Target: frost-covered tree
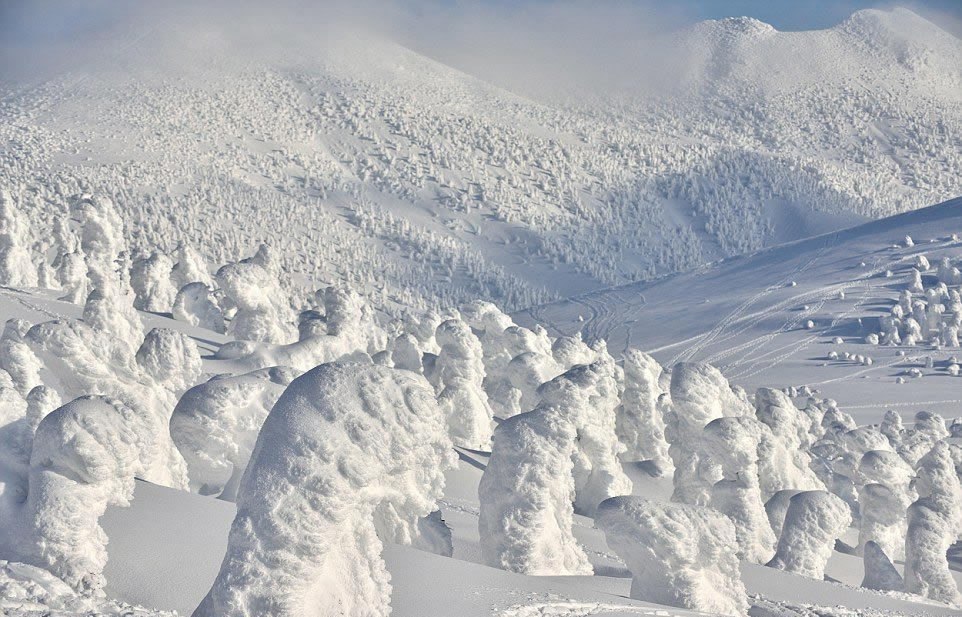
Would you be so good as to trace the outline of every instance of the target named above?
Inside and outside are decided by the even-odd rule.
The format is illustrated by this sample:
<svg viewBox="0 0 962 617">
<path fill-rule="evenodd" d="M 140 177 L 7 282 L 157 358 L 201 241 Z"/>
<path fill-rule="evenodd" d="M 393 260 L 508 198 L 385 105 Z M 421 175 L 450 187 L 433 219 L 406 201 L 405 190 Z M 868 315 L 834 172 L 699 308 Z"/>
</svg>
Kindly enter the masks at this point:
<svg viewBox="0 0 962 617">
<path fill-rule="evenodd" d="M 685 608 L 707 613 L 744 617 L 750 605 L 740 574 L 734 526 L 730 519 L 711 509 L 682 504 L 663 503 L 632 496 L 610 498 L 600 504 L 595 520 L 597 526 L 604 532 L 609 548 L 624 560 L 632 574 L 631 598 L 665 605 Z"/>
<path fill-rule="evenodd" d="M 222 334 L 226 332 L 225 322 L 223 312 L 216 302 L 210 289 L 204 282 L 191 282 L 180 288 L 175 297 L 172 308 L 172 315 L 174 319 Z"/>
<path fill-rule="evenodd" d="M 908 508 L 904 575 L 905 591 L 955 605 L 962 604 L 962 598 L 948 564 L 946 553 L 962 531 L 962 489 L 949 446 L 941 440 L 921 459 L 916 470 L 918 478 L 915 486 L 921 497 Z"/>
<path fill-rule="evenodd" d="M 588 365 L 577 365 L 542 386 L 539 391 L 542 404 L 555 406 L 574 424 L 577 432 L 577 448 L 573 457 L 574 465 L 573 471 L 576 492 L 575 510 L 590 517 L 601 501 L 613 496 L 631 494 L 632 482 L 625 474 L 618 457 L 624 448 L 618 440 L 615 430 L 616 410 L 619 403 L 619 368 L 609 354 Z"/>
<path fill-rule="evenodd" d="M 109 505 L 125 505 L 132 495 L 135 475 L 141 471 L 138 456 L 140 425 L 135 413 L 118 401 L 99 397 L 81 397 L 49 413 L 39 422 L 29 450 L 18 491 L 8 485 L 0 499 L 0 515 L 5 523 L 0 528 L 3 544 L 18 553 L 19 559 L 49 570 L 76 590 L 100 594 L 105 582 L 102 574 L 107 558 L 107 538 L 98 520 Z"/>
<path fill-rule="evenodd" d="M 80 304 L 85 300 L 89 292 L 89 281 L 87 277 L 87 267 L 83 254 L 79 250 L 65 253 L 60 256 L 57 269 L 57 276 L 62 292 L 60 299 L 75 304 Z"/>
<path fill-rule="evenodd" d="M 180 289 L 192 283 L 201 283 L 209 287 L 213 286 L 214 282 L 209 270 L 206 259 L 194 247 L 181 242 L 174 251 L 172 257 L 174 263 L 171 273 L 171 278 L 175 288 Z"/>
<path fill-rule="evenodd" d="M 273 367 L 235 376 L 221 375 L 191 388 L 180 397 L 170 419 L 170 435 L 187 463 L 191 490 L 206 495 L 217 495 L 226 500 L 234 500 L 239 483 L 250 458 L 259 431 L 271 408 L 294 377 L 294 370 L 283 367 Z"/>
<path fill-rule="evenodd" d="M 756 563 L 764 563 L 771 559 L 776 539 L 768 519 L 759 484 L 758 467 L 758 451 L 764 428 L 755 418 L 745 416 L 717 418 L 704 427 L 702 442 L 705 450 L 720 467 L 723 477 L 713 485 L 710 498 L 710 505 L 734 521 L 740 558 Z"/>
<path fill-rule="evenodd" d="M 780 537 L 787 512 L 792 497 L 802 491 L 790 489 L 785 489 L 777 492 L 768 499 L 765 503 L 765 509 L 768 520 L 776 538 Z"/>
<path fill-rule="evenodd" d="M 445 469 L 453 464 L 450 440 L 430 386 L 415 373 L 368 364 L 332 363 L 315 368 L 293 381 L 274 406 L 261 431 L 238 493 L 237 513 L 230 532 L 227 551 L 219 573 L 194 616 L 252 616 L 351 615 L 386 616 L 390 613 L 390 579 L 381 556 L 382 540 L 411 543 L 420 518 L 434 511 L 443 489 Z M 385 516 L 384 504 L 389 504 L 394 524 L 386 530 L 375 525 L 376 511 Z"/>
<path fill-rule="evenodd" d="M 671 471 L 672 465 L 665 436 L 665 425 L 661 401 L 664 394 L 660 383 L 663 369 L 653 357 L 637 349 L 628 349 L 623 355 L 624 391 L 617 414 L 616 429 L 619 439 L 627 450 L 621 455 L 622 461 L 651 461 L 655 467 L 664 473 Z"/>
<path fill-rule="evenodd" d="M 200 376 L 202 369 L 201 359 L 196 344 L 185 334 L 166 328 L 153 328 L 147 334 L 135 355 L 136 364 L 155 384 L 170 393 L 176 398 L 193 385 Z"/>
<path fill-rule="evenodd" d="M 259 260 L 255 257 L 224 265 L 216 273 L 216 282 L 225 299 L 236 311 L 227 329 L 228 334 L 240 340 L 274 343 L 287 343 L 294 338 L 294 315 L 287 300 L 287 294 L 280 289 L 276 274 L 262 264 L 270 262 L 264 258 Z"/>
<path fill-rule="evenodd" d="M 582 339 L 580 332 L 574 335 L 558 337 L 552 344 L 551 352 L 556 362 L 565 370 L 580 364 L 589 364 L 595 360 L 595 353 Z"/>
<path fill-rule="evenodd" d="M 893 560 L 903 558 L 906 524 L 906 509 L 917 497 L 911 485 L 915 472 L 896 452 L 881 450 L 870 450 L 862 456 L 857 472 L 859 482 L 858 497 L 860 516 L 858 551 L 868 542 L 873 541 Z"/>
<path fill-rule="evenodd" d="M 493 414 L 483 387 L 484 376 L 483 353 L 480 342 L 467 324 L 460 320 L 452 319 L 440 324 L 435 335 L 440 348 L 435 367 L 440 385 L 438 401 L 447 418 L 450 434 L 455 444 L 466 448 L 488 449 L 493 429 Z"/>
<path fill-rule="evenodd" d="M 87 268 L 87 276 L 91 289 L 100 289 L 105 296 L 112 295 L 126 296 L 130 291 L 126 275 L 128 271 L 127 247 L 124 237 L 124 223 L 113 203 L 110 199 L 101 195 L 82 195 L 73 199 L 70 207 L 72 216 L 81 222 L 80 249 L 84 256 Z"/>
<path fill-rule="evenodd" d="M 15 318 L 7 320 L 0 336 L 0 368 L 6 371 L 12 379 L 15 387 L 21 395 L 25 395 L 33 388 L 41 384 L 40 372 L 42 364 L 29 347 L 24 339 L 31 325 L 25 320 Z"/>
<path fill-rule="evenodd" d="M 171 439 L 168 425 L 177 397 L 185 384 L 193 382 L 199 374 L 200 366 L 199 352 L 192 341 L 178 332 L 156 331 L 131 351 L 112 347 L 109 331 L 92 328 L 86 321 L 59 320 L 35 325 L 29 330 L 25 339 L 47 370 L 47 385 L 54 389 L 66 400 L 89 394 L 97 394 L 117 399 L 134 411 L 139 420 L 138 451 L 144 479 L 167 486 L 187 488 L 186 465 Z"/>
<path fill-rule="evenodd" d="M 422 353 L 418 340 L 412 335 L 408 333 L 402 333 L 393 339 L 389 345 L 389 349 L 391 356 L 391 360 L 394 367 L 414 372 L 419 374 L 423 373 L 422 360 Z"/>
<path fill-rule="evenodd" d="M 755 417 L 770 430 L 762 434 L 759 456 L 759 474 L 763 500 L 783 489 L 808 490 L 820 490 L 825 488 L 812 469 L 808 450 L 814 440 L 812 419 L 797 408 L 788 396 L 780 390 L 769 388 L 761 388 L 755 394 Z"/>
<path fill-rule="evenodd" d="M 730 385 L 718 369 L 708 364 L 698 363 L 679 363 L 672 369 L 670 387 L 671 406 L 665 412 L 666 429 L 665 435 L 669 445 L 668 451 L 674 465 L 674 491 L 671 500 L 696 505 L 709 505 L 712 487 L 722 476 L 717 464 L 699 446 L 703 428 L 711 421 L 724 416 L 742 416 L 751 414 L 751 407 Z"/>
<path fill-rule="evenodd" d="M 0 189 L 0 285 L 17 288 L 36 287 L 38 283 L 37 268 L 30 255 L 26 222 L 24 221 L 22 205 L 16 202 L 12 195 L 6 190 Z"/>
<path fill-rule="evenodd" d="M 864 576 L 861 586 L 870 589 L 881 591 L 902 591 L 904 587 L 903 579 L 884 550 L 874 541 L 868 541 L 864 546 L 863 558 L 864 570 Z"/>
<path fill-rule="evenodd" d="M 540 401 L 538 390 L 541 385 L 556 377 L 564 371 L 551 355 L 535 351 L 527 351 L 514 357 L 507 366 L 505 371 L 508 377 L 508 382 L 513 390 L 497 390 L 500 400 L 511 399 L 514 393 L 518 395 L 516 405 L 519 411 L 524 411 L 534 409 Z M 514 402 L 513 398 L 510 405 L 501 405 L 503 417 L 510 417 L 513 413 Z"/>
<path fill-rule="evenodd" d="M 547 403 L 534 410 L 514 416 L 500 423 L 494 433 L 491 456 L 479 485 L 479 533 L 483 561 L 490 566 L 529 575 L 588 575 L 593 568 L 572 533 L 575 489 L 572 458 L 576 451 L 577 430 L 563 409 Z"/>
<path fill-rule="evenodd" d="M 836 539 L 842 535 L 851 523 L 851 515 L 848 505 L 841 499 L 835 495 L 826 491 L 801 491 L 791 498 L 777 545 L 775 554 L 768 566 L 820 580 L 824 577 L 824 570 L 834 548 Z"/>
<path fill-rule="evenodd" d="M 178 292 L 178 288 L 174 284 L 171 279 L 174 264 L 170 257 L 163 252 L 155 250 L 150 255 L 134 261 L 131 269 L 130 278 L 131 286 L 135 295 L 134 305 L 136 309 L 153 312 L 170 312 Z"/>
</svg>

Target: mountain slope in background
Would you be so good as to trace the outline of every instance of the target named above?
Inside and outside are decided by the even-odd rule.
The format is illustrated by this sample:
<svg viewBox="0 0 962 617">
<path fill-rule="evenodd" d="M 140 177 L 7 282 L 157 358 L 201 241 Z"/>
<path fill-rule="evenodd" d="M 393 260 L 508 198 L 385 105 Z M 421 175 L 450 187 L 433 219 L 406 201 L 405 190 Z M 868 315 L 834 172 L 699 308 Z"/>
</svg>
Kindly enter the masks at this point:
<svg viewBox="0 0 962 617">
<path fill-rule="evenodd" d="M 0 85 L 0 158 L 4 179 L 34 220 L 36 251 L 47 250 L 47 226 L 64 213 L 68 196 L 81 191 L 110 193 L 129 217 L 133 246 L 173 249 L 179 241 L 190 243 L 217 264 L 249 254 L 261 240 L 271 242 L 294 281 L 310 286 L 340 278 L 366 290 L 383 309 L 447 305 L 481 296 L 515 309 L 598 288 L 685 270 L 709 261 L 923 206 L 962 192 L 962 46 L 956 38 L 907 10 L 861 11 L 831 30 L 785 33 L 748 18 L 704 22 L 659 42 L 673 79 L 655 95 L 556 97 L 517 96 L 383 38 L 360 38 L 328 33 L 272 51 L 232 41 L 224 32 L 172 18 L 119 40 L 113 36 L 88 42 L 95 59 L 46 81 Z"/>
<path fill-rule="evenodd" d="M 926 289 L 938 287 L 937 268 L 944 257 L 956 268 L 962 261 L 962 202 L 959 198 L 931 207 L 736 258 L 656 281 L 606 289 L 525 311 L 515 317 L 522 324 L 541 323 L 561 333 L 582 332 L 586 340 L 604 339 L 617 357 L 628 345 L 649 351 L 666 367 L 683 360 L 715 363 L 731 381 L 752 390 L 757 387 L 810 387 L 835 400 L 860 423 L 876 422 L 887 409 L 895 409 L 907 418 L 924 409 L 951 418 L 959 416 L 959 378 L 951 374 L 950 366 L 959 362 L 959 347 L 931 343 L 930 337 L 909 346 L 884 346 L 866 339 L 880 333 L 880 319 L 888 316 L 908 288 L 921 255 L 933 266 L 922 274 Z M 915 301 L 927 298 L 916 290 Z M 913 246 L 906 246 L 905 237 L 913 238 Z"/>
</svg>

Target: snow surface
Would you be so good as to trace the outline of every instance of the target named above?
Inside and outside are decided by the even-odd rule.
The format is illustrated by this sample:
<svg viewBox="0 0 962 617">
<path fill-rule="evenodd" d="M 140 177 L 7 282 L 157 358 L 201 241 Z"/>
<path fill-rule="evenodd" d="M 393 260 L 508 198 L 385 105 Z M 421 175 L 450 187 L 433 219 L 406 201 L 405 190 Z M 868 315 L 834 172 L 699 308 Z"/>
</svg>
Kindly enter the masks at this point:
<svg viewBox="0 0 962 617">
<path fill-rule="evenodd" d="M 611 288 L 519 312 L 514 316 L 521 324 L 541 323 L 554 334 L 580 332 L 587 340 L 604 339 L 615 355 L 629 346 L 640 346 L 667 367 L 678 361 L 696 360 L 716 364 L 731 381 L 751 391 L 757 387 L 808 387 L 820 391 L 818 396 L 836 399 L 841 410 L 850 413 L 860 424 L 878 422 L 889 408 L 910 420 L 916 411 L 925 410 L 955 418 L 961 402 L 959 384 L 945 370 L 952 358 L 961 355 L 960 349 L 923 344 L 913 347 L 892 347 L 869 344 L 864 338 L 879 330 L 879 320 L 896 304 L 916 255 L 925 254 L 936 264 L 941 256 L 962 259 L 962 242 L 952 234 L 962 233 L 962 199 L 956 199 L 928 208 L 709 265 L 651 282 Z M 914 367 L 923 375 L 916 387 L 905 387 L 898 380 Z M 871 365 L 844 359 L 845 353 L 872 357 Z M 901 246 L 906 234 L 921 241 L 913 247 Z M 804 328 L 806 319 L 814 321 L 814 329 Z M 934 366 L 926 369 L 927 357 Z"/>
<path fill-rule="evenodd" d="M 0 606 L 6 614 L 300 614 L 321 612 L 422 617 L 480 616 L 690 615 L 676 604 L 740 615 L 958 615 L 962 463 L 958 340 L 962 322 L 962 199 L 920 207 L 962 192 L 962 47 L 957 39 L 905 9 L 861 11 L 827 31 L 783 33 L 750 18 L 705 22 L 658 41 L 674 54 L 674 86 L 656 96 L 572 96 L 505 90 L 377 35 L 317 37 L 323 44 L 251 52 L 227 35 L 191 22 L 191 10 L 127 37 L 90 40 L 86 63 L 35 82 L 0 82 L 0 319 Z M 890 586 L 902 576 L 910 593 L 866 589 Z"/>
</svg>

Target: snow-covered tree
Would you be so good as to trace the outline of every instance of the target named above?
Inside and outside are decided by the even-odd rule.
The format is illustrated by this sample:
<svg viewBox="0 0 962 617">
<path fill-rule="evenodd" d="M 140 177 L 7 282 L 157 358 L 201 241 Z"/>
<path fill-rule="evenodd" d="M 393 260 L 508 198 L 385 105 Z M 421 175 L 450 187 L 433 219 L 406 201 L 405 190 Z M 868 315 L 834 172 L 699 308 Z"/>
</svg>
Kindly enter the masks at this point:
<svg viewBox="0 0 962 617">
<path fill-rule="evenodd" d="M 279 617 L 329 614 L 387 616 L 390 612 L 390 579 L 381 556 L 382 540 L 410 543 L 417 532 L 419 519 L 434 511 L 443 489 L 445 469 L 453 464 L 450 439 L 431 387 L 415 373 L 369 364 L 333 363 L 320 366 L 294 380 L 274 406 L 259 435 L 237 497 L 237 513 L 230 532 L 226 556 L 210 591 L 194 613 L 195 617 L 274 615 Z M 388 530 L 375 524 L 376 511 L 383 525 L 385 513 L 393 514 Z"/>
<path fill-rule="evenodd" d="M 150 255 L 134 261 L 131 269 L 130 280 L 135 296 L 134 305 L 136 309 L 153 312 L 170 312 L 174 303 L 178 290 L 172 281 L 171 277 L 174 264 L 170 257 L 162 252 L 155 250 Z"/>
<path fill-rule="evenodd" d="M 290 342 L 294 337 L 293 327 L 294 315 L 287 301 L 287 294 L 280 289 L 277 277 L 261 263 L 266 260 L 251 258 L 222 266 L 216 273 L 216 282 L 225 299 L 236 310 L 226 332 L 237 339 L 259 342 L 284 343 Z"/>
<path fill-rule="evenodd" d="M 537 409 L 508 418 L 499 424 L 494 433 L 491 456 L 479 485 L 479 529 L 482 557 L 487 565 L 528 575 L 584 575 L 592 573 L 592 566 L 572 533 L 575 489 L 572 458 L 576 450 L 577 431 L 564 409 L 548 404 L 542 404 Z"/>
<path fill-rule="evenodd" d="M 271 408 L 294 377 L 294 370 L 281 367 L 273 367 L 235 376 L 217 376 L 188 390 L 178 401 L 170 420 L 170 435 L 187 463 L 191 490 L 206 495 L 219 495 L 222 499 L 235 500 L 238 486 L 249 461 L 259 431 Z"/>
<path fill-rule="evenodd" d="M 180 288 L 175 297 L 172 308 L 172 315 L 174 319 L 218 333 L 225 333 L 226 329 L 224 317 L 222 310 L 216 303 L 209 287 L 204 282 L 191 282 Z"/>
<path fill-rule="evenodd" d="M 802 491 L 791 497 L 774 556 L 768 566 L 817 579 L 823 579 L 825 567 L 833 551 L 836 539 L 842 535 L 851 523 L 851 515 L 848 505 L 841 499 L 835 495 L 826 491 Z"/>
<path fill-rule="evenodd" d="M 628 349 L 623 356 L 624 382 L 624 391 L 617 414 L 616 429 L 619 439 L 627 447 L 621 458 L 625 461 L 650 461 L 664 473 L 671 471 L 672 464 L 668 452 L 668 444 L 665 438 L 665 426 L 661 398 L 665 394 L 660 385 L 663 369 L 653 357 L 637 349 Z"/>
<path fill-rule="evenodd" d="M 30 254 L 26 223 L 23 217 L 22 205 L 16 202 L 12 195 L 6 190 L 0 189 L 0 285 L 17 288 L 36 287 L 38 283 L 37 269 Z"/>
<path fill-rule="evenodd" d="M 671 374 L 670 391 L 671 404 L 664 414 L 666 423 L 665 435 L 669 445 L 668 451 L 675 467 L 673 501 L 698 505 L 709 505 L 712 486 L 721 478 L 720 469 L 698 445 L 702 437 L 702 430 L 711 421 L 724 416 L 742 416 L 751 414 L 751 406 L 735 392 L 718 369 L 708 364 L 698 363 L 679 363 L 673 367 Z"/>
<path fill-rule="evenodd" d="M 881 591 L 902 591 L 904 586 L 903 579 L 884 550 L 874 541 L 865 542 L 863 555 L 864 575 L 861 586 L 870 589 Z"/>
<path fill-rule="evenodd" d="M 15 387 L 21 395 L 25 395 L 33 388 L 41 384 L 40 372 L 42 364 L 29 347 L 24 339 L 30 327 L 27 321 L 15 318 L 7 320 L 0 336 L 0 368 L 6 371 L 12 379 Z"/>
<path fill-rule="evenodd" d="M 708 613 L 744 617 L 749 607 L 746 591 L 740 574 L 734 525 L 730 519 L 711 509 L 682 504 L 663 503 L 632 496 L 610 498 L 600 504 L 595 520 L 597 526 L 604 531 L 608 547 L 624 560 L 632 574 L 631 598 L 665 605 L 685 608 Z"/>
<path fill-rule="evenodd" d="M 589 365 L 577 365 L 542 386 L 539 390 L 542 405 L 555 406 L 574 424 L 577 432 L 577 448 L 573 458 L 574 464 L 573 472 L 576 492 L 575 510 L 590 517 L 601 501 L 613 496 L 631 494 L 632 481 L 625 475 L 618 457 L 624 448 L 618 440 L 615 430 L 616 410 L 619 403 L 619 368 L 609 354 L 605 354 Z"/>
<path fill-rule="evenodd" d="M 811 469 L 811 458 L 807 451 L 814 440 L 812 419 L 797 408 L 783 391 L 770 388 L 760 388 L 755 394 L 755 417 L 770 430 L 762 434 L 759 456 L 759 474 L 763 500 L 783 489 L 810 490 L 820 490 L 826 488 Z"/>
<path fill-rule="evenodd" d="M 758 465 L 758 451 L 764 428 L 754 417 L 719 417 L 704 428 L 702 442 L 706 451 L 721 468 L 722 478 L 712 486 L 710 505 L 734 521 L 740 558 L 756 563 L 764 563 L 771 559 L 776 539 L 768 519 L 759 484 Z"/>
<path fill-rule="evenodd" d="M 460 320 L 452 319 L 439 324 L 436 336 L 440 349 L 435 366 L 441 388 L 437 399 L 447 418 L 450 434 L 455 444 L 466 448 L 488 449 L 493 429 L 493 414 L 483 387 L 484 376 L 483 353 L 480 343 L 467 324 Z"/>
<path fill-rule="evenodd" d="M 171 273 L 171 278 L 175 288 L 180 289 L 192 283 L 201 283 L 209 287 L 213 286 L 214 282 L 209 270 L 206 259 L 194 247 L 181 242 L 174 251 L 172 257 L 174 263 Z"/>
<path fill-rule="evenodd" d="M 102 572 L 107 560 L 107 538 L 98 521 L 109 505 L 126 505 L 132 495 L 135 475 L 141 471 L 137 451 L 139 444 L 139 423 L 135 413 L 118 401 L 100 397 L 81 397 L 47 414 L 38 424 L 28 456 L 29 464 L 22 480 L 22 493 L 17 497 L 11 497 L 12 487 L 0 499 L 0 512 L 4 521 L 0 531 L 4 545 L 14 550 L 22 560 L 49 570 L 76 590 L 100 594 L 105 583 Z"/>
<path fill-rule="evenodd" d="M 945 441 L 939 441 L 920 461 L 916 470 L 918 478 L 915 486 L 920 496 L 908 509 L 905 554 L 904 582 L 906 591 L 944 602 L 957 605 L 962 604 L 962 599 L 948 564 L 946 553 L 962 531 L 962 488 L 949 447 Z"/>
</svg>

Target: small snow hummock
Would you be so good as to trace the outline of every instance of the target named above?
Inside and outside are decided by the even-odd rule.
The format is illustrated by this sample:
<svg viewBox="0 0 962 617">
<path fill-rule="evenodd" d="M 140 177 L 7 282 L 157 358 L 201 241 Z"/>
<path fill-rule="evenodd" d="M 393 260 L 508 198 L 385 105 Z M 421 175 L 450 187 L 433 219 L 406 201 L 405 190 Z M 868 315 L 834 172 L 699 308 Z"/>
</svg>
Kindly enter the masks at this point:
<svg viewBox="0 0 962 617">
<path fill-rule="evenodd" d="M 227 551 L 218 576 L 193 616 L 246 616 L 360 615 L 386 617 L 390 612 L 390 577 L 381 556 L 382 541 L 410 544 L 416 539 L 421 519 L 435 511 L 444 486 L 443 472 L 454 464 L 450 438 L 430 385 L 416 373 L 372 364 L 330 363 L 315 368 L 293 381 L 274 406 L 263 425 L 238 492 L 237 513 L 230 531 Z"/>
<path fill-rule="evenodd" d="M 741 617 L 746 615 L 750 604 L 740 574 L 734 525 L 729 518 L 711 509 L 683 504 L 657 502 L 634 496 L 623 496 L 608 499 L 600 504 L 595 522 L 604 533 L 609 548 L 624 560 L 632 574 L 630 597 L 634 599 L 715 614 Z"/>
<path fill-rule="evenodd" d="M 808 577 L 819 579 L 823 579 L 825 567 L 833 551 L 836 539 L 840 537 L 851 523 L 851 513 L 848 505 L 839 497 L 826 491 L 802 491 L 791 498 L 777 546 L 775 555 L 768 565 L 772 567 Z"/>
</svg>

